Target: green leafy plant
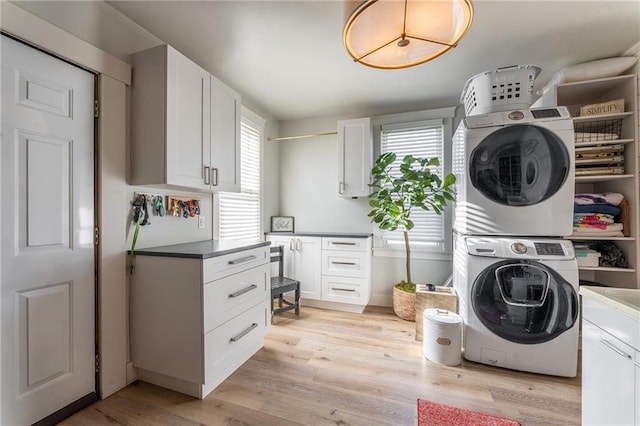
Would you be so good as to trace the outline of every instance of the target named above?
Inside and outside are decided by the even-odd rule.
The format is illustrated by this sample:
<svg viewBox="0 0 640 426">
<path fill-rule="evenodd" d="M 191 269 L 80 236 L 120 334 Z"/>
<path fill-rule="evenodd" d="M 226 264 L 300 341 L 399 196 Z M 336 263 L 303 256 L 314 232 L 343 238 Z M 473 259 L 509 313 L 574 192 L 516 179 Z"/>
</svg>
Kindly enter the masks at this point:
<svg viewBox="0 0 640 426">
<path fill-rule="evenodd" d="M 396 154 L 392 152 L 387 152 L 378 157 L 372 169 L 372 183 L 368 185 L 372 190 L 369 203 L 371 210 L 368 215 L 375 224 L 382 230 L 393 231 L 399 229 L 403 230 L 406 256 L 406 282 L 412 284 L 411 271 L 409 231 L 415 227 L 411 217 L 412 208 L 418 208 L 441 215 L 448 203 L 455 200 L 455 194 L 453 188 L 456 177 L 452 174 L 448 174 L 442 179 L 436 174 L 431 172 L 430 167 L 439 165 L 439 158 L 419 158 L 409 155 L 404 157 L 397 171 L 392 166 L 396 159 Z"/>
</svg>

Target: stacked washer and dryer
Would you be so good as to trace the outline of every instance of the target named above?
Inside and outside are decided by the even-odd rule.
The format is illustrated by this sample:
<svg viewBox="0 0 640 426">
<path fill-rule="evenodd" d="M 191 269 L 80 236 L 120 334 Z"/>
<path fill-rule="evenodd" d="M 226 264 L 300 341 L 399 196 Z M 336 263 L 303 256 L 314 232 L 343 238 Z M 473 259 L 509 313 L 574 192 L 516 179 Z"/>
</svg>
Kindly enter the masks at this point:
<svg viewBox="0 0 640 426">
<path fill-rule="evenodd" d="M 457 191 L 454 217 L 454 263 L 453 284 L 459 299 L 459 311 L 464 323 L 463 334 L 464 357 L 468 360 L 511 369 L 573 378 L 577 372 L 578 344 L 578 270 L 572 242 L 563 238 L 571 234 L 574 190 L 574 133 L 572 119 L 565 107 L 530 109 L 534 80 L 541 69 L 528 64 L 486 72 L 471 78 L 466 84 L 461 98 L 466 114 L 454 135 L 452 152 Z"/>
</svg>

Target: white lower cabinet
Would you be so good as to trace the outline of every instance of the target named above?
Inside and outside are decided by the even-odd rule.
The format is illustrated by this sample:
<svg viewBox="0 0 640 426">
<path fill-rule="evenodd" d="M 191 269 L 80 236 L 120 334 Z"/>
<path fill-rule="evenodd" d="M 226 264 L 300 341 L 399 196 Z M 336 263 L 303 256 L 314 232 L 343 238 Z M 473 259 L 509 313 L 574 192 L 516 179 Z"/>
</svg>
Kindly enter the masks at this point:
<svg viewBox="0 0 640 426">
<path fill-rule="evenodd" d="M 303 305 L 349 311 L 362 312 L 370 300 L 371 292 L 371 237 L 360 237 L 302 236 L 294 235 L 282 236 L 270 234 L 267 238 L 274 245 L 282 245 L 285 250 L 285 261 L 284 265 L 285 275 L 300 281 L 301 285 L 301 296 Z"/>
<path fill-rule="evenodd" d="M 138 379 L 191 395 L 202 399 L 262 347 L 270 319 L 270 291 L 269 248 L 266 246 L 205 259 L 136 255 L 130 289 L 131 360 L 137 372 Z"/>
<path fill-rule="evenodd" d="M 640 425 L 640 352 L 636 348 L 640 339 L 638 331 L 638 322 L 624 316 L 615 310 L 593 301 L 583 295 L 582 350 L 582 424 L 586 426 L 593 425 L 621 426 Z"/>
</svg>

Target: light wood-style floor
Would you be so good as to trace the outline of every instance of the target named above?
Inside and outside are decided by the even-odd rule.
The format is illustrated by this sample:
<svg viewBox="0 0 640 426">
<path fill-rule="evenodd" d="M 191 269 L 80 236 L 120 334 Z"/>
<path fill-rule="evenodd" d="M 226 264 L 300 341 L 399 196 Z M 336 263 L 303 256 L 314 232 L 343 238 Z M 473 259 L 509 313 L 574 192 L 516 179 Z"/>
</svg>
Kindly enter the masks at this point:
<svg viewBox="0 0 640 426">
<path fill-rule="evenodd" d="M 134 383 L 116 394 L 81 411 L 63 423 L 67 425 L 96 425 L 105 424 L 150 425 L 166 424 L 179 425 L 415 425 L 417 421 L 416 399 L 420 398 L 516 420 L 525 425 L 580 425 L 581 396 L 580 377 L 567 379 L 506 370 L 465 361 L 461 366 L 449 367 L 432 363 L 423 357 L 421 343 L 414 340 L 415 324 L 399 319 L 387 308 L 368 308 L 363 315 L 337 312 L 304 307 L 299 318 L 289 313 L 276 317 L 264 347 L 203 401 L 144 383 Z"/>
</svg>

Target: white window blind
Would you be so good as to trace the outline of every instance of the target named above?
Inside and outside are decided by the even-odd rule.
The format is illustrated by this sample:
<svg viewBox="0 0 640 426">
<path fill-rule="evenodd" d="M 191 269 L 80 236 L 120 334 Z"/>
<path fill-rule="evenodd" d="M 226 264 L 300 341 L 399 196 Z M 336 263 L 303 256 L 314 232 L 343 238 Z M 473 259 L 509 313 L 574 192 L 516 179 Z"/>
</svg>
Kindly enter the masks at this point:
<svg viewBox="0 0 640 426">
<path fill-rule="evenodd" d="M 261 239 L 260 228 L 261 219 L 260 208 L 260 189 L 261 185 L 260 178 L 260 159 L 262 132 L 262 126 L 257 124 L 243 116 L 241 120 L 241 192 L 237 193 L 224 192 L 218 195 L 218 239 L 222 240 L 231 239 L 239 240 L 248 239 Z"/>
<path fill-rule="evenodd" d="M 381 126 L 381 153 L 394 152 L 397 156 L 396 160 L 392 165 L 392 176 L 394 171 L 399 174 L 399 166 L 405 156 L 410 154 L 415 157 L 428 158 L 437 157 L 440 161 L 440 167 L 430 167 L 431 172 L 438 174 L 442 179 L 443 149 L 444 128 L 442 120 L 429 120 L 431 121 L 385 125 Z M 426 211 L 419 208 L 412 208 L 410 219 L 414 222 L 415 227 L 409 232 L 409 238 L 412 248 L 430 250 L 444 250 L 444 216 L 438 215 L 431 211 Z M 384 247 L 404 249 L 404 238 L 402 230 L 391 231 L 381 231 L 381 239 Z"/>
</svg>

